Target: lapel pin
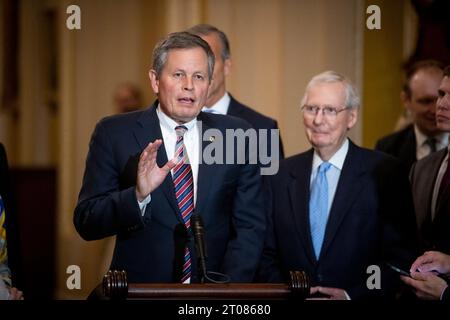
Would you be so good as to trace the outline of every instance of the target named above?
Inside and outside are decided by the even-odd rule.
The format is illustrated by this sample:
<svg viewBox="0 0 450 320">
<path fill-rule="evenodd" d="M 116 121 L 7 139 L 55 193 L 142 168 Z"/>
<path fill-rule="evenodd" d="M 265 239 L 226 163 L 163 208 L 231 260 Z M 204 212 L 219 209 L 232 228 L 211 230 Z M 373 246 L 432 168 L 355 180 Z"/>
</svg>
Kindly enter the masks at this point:
<svg viewBox="0 0 450 320">
<path fill-rule="evenodd" d="M 210 136 L 209 139 L 210 142 L 212 142 L 216 139 L 215 138 L 214 136 Z"/>
</svg>

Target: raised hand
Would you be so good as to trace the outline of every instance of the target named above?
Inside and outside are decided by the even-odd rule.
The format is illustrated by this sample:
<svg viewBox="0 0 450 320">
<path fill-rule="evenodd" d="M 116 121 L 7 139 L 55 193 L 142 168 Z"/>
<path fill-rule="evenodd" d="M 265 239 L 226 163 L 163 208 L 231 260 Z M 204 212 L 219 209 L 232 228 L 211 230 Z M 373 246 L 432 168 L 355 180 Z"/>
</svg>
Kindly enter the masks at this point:
<svg viewBox="0 0 450 320">
<path fill-rule="evenodd" d="M 162 143 L 162 139 L 158 139 L 153 142 L 150 142 L 141 154 L 138 165 L 136 185 L 136 194 L 138 201 L 142 202 L 148 195 L 161 185 L 164 180 L 171 169 L 175 167 L 176 163 L 176 159 L 171 159 L 161 168 L 156 164 L 157 152 Z"/>
</svg>

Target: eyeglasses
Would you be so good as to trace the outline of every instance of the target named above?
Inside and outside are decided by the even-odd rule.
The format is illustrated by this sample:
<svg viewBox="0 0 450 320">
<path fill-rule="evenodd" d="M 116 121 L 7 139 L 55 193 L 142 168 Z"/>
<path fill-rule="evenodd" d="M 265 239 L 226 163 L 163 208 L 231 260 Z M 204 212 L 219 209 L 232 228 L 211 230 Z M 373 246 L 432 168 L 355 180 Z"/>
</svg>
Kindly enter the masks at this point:
<svg viewBox="0 0 450 320">
<path fill-rule="evenodd" d="M 323 116 L 328 117 L 330 118 L 335 117 L 341 112 L 345 110 L 350 109 L 349 107 L 345 107 L 340 109 L 330 106 L 325 106 L 321 108 L 321 107 L 316 106 L 304 105 L 301 109 L 303 113 L 309 116 L 316 116 L 321 109 L 321 111 Z"/>
</svg>

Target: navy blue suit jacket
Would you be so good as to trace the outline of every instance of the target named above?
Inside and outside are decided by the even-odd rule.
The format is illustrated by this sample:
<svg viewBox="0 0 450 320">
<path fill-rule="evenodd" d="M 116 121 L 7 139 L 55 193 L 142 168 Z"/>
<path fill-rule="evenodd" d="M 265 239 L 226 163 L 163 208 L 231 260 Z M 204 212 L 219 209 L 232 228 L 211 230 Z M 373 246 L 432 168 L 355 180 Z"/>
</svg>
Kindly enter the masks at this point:
<svg viewBox="0 0 450 320">
<path fill-rule="evenodd" d="M 253 128 L 257 130 L 262 129 L 278 129 L 277 121 L 262 114 L 254 110 L 249 107 L 244 105 L 239 102 L 230 94 L 230 98 L 231 98 L 227 114 L 228 115 L 234 116 L 245 120 L 252 125 Z M 279 151 L 280 159 L 284 159 L 284 150 L 280 134 Z M 270 139 L 268 139 L 268 150 L 270 150 Z"/>
<path fill-rule="evenodd" d="M 416 153 L 416 139 L 414 130 L 414 126 L 412 124 L 397 132 L 391 134 L 378 140 L 375 147 L 376 150 L 384 152 L 393 156 L 397 158 L 404 164 L 408 171 L 417 160 Z"/>
<path fill-rule="evenodd" d="M 315 257 L 310 234 L 309 218 L 310 179 L 313 157 L 313 150 L 285 159 L 281 162 L 278 174 L 267 179 L 269 217 L 266 244 L 261 265 L 261 280 L 276 282 L 289 280 L 289 270 L 304 270 L 310 275 L 312 286 L 318 285 L 345 289 L 352 299 L 368 296 L 383 296 L 394 291 L 393 285 L 398 283 L 399 277 L 386 268 L 383 262 L 387 261 L 404 268 L 409 267 L 416 255 L 415 221 L 411 195 L 406 172 L 400 171 L 394 159 L 381 153 L 361 148 L 350 142 L 348 153 L 343 166 L 326 228 L 324 241 L 319 259 Z M 381 290 L 368 290 L 366 283 L 369 275 L 366 268 L 371 265 L 378 265 L 381 269 Z"/>
<path fill-rule="evenodd" d="M 137 163 L 142 150 L 152 141 L 163 138 L 154 104 L 150 109 L 105 118 L 97 124 L 91 140 L 83 182 L 74 216 L 74 222 L 77 230 L 84 239 L 91 240 L 117 235 L 116 242 L 111 268 L 127 270 L 130 282 L 179 282 L 180 245 L 183 254 L 184 225 L 176 201 L 171 174 L 167 176 L 165 180 L 151 195 L 151 202 L 146 208 L 144 216 L 140 212 L 135 193 Z M 207 270 L 228 274 L 233 282 L 251 282 L 254 277 L 263 247 L 265 228 L 265 219 L 261 188 L 261 180 L 258 165 L 240 164 L 204 164 L 199 164 L 197 196 L 195 213 L 202 216 L 206 235 L 206 244 L 208 255 Z M 202 113 L 197 118 L 202 121 L 202 134 L 206 129 L 215 128 L 225 134 L 225 129 L 241 128 L 245 130 L 250 127 L 245 121 L 221 115 Z M 187 237 L 192 256 L 192 282 L 196 281 L 196 258 L 193 239 L 190 233 Z M 158 151 L 157 158 L 158 165 L 162 166 L 168 161 L 163 143 Z M 203 150 L 211 141 L 207 136 L 202 146 Z"/>
</svg>

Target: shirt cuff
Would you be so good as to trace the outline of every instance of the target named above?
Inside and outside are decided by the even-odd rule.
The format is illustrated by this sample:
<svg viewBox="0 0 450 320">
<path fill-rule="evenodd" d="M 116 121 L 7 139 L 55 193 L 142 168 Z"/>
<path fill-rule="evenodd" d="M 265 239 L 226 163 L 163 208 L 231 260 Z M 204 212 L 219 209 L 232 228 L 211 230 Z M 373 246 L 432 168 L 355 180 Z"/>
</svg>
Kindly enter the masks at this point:
<svg viewBox="0 0 450 320">
<path fill-rule="evenodd" d="M 443 300 L 443 297 L 445 292 L 448 288 L 448 285 L 444 287 L 442 291 L 440 296 L 440 300 Z"/>
<path fill-rule="evenodd" d="M 346 300 L 351 300 L 350 296 L 348 295 L 347 291 L 344 290 L 344 293 L 346 297 Z"/>
<path fill-rule="evenodd" d="M 144 217 L 145 211 L 147 204 L 151 202 L 151 194 L 149 194 L 142 202 L 138 201 L 138 203 L 141 213 L 142 217 L 143 215 Z"/>
</svg>

